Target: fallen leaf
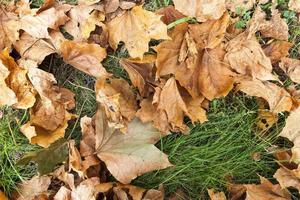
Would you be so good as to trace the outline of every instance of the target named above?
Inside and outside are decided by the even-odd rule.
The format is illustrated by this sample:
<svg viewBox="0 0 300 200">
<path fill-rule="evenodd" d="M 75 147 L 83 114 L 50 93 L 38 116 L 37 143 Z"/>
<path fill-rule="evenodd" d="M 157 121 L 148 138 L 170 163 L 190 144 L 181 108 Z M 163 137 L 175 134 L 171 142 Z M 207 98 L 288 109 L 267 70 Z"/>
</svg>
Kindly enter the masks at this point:
<svg viewBox="0 0 300 200">
<path fill-rule="evenodd" d="M 49 28 L 56 30 L 60 27 L 59 26 L 64 24 L 70 19 L 65 14 L 65 10 L 62 9 L 60 10 L 54 8 L 50 8 L 48 9 L 33 16 L 34 15 L 26 15 L 20 18 L 20 28 L 32 36 L 38 38 L 50 38 L 49 34 L 48 29 Z"/>
<path fill-rule="evenodd" d="M 297 169 L 289 169 L 283 166 L 281 166 L 276 172 L 273 176 L 279 183 L 282 189 L 283 188 L 287 188 L 291 187 L 296 188 L 299 192 L 300 190 L 300 170 L 299 166 Z"/>
<path fill-rule="evenodd" d="M 202 60 L 199 67 L 198 88 L 202 95 L 209 100 L 212 100 L 216 98 L 226 96 L 230 91 L 233 87 L 234 78 L 235 74 L 230 70 L 229 64 L 224 61 L 224 57 L 226 53 L 222 46 L 219 46 L 214 49 L 210 50 L 205 50 Z"/>
<path fill-rule="evenodd" d="M 280 64 L 279 62 L 279 67 L 290 77 L 292 81 L 296 83 L 300 83 L 300 60 L 296 59 L 289 58 L 285 57 L 287 58 L 282 58 Z"/>
<path fill-rule="evenodd" d="M 85 200 L 87 199 L 92 200 L 96 200 L 97 196 L 96 186 L 100 183 L 100 181 L 98 177 L 92 177 L 94 178 L 87 179 L 81 182 L 76 188 L 77 189 L 72 190 L 71 195 L 71 199 L 74 200 Z"/>
<path fill-rule="evenodd" d="M 96 77 L 104 77 L 108 75 L 106 71 L 103 67 L 101 63 L 102 61 L 106 56 L 106 49 L 103 48 L 96 44 L 80 43 L 72 41 L 64 41 L 61 45 L 61 53 L 64 60 L 66 62 L 78 69 L 88 74 L 89 75 Z"/>
<path fill-rule="evenodd" d="M 124 128 L 126 123 L 131 120 L 135 117 L 136 109 L 137 111 L 136 97 L 133 91 L 130 86 L 125 80 L 121 79 L 111 79 L 107 80 L 103 79 L 98 79 L 95 84 L 96 98 L 99 103 L 105 108 L 105 112 L 108 117 L 109 124 L 117 128 Z"/>
<path fill-rule="evenodd" d="M 2 191 L 0 191 L 0 200 L 8 200 L 8 199 Z"/>
<path fill-rule="evenodd" d="M 19 198 L 18 196 L 17 200 L 28 200 L 43 199 L 42 197 L 46 196 L 47 198 L 48 194 L 48 188 L 51 182 L 51 178 L 48 176 L 34 176 L 33 178 L 20 184 L 18 188 Z"/>
<path fill-rule="evenodd" d="M 230 41 L 228 43 L 226 47 L 227 52 L 225 56 L 225 61 L 229 62 L 231 68 L 240 74 L 250 76 L 262 80 L 276 80 L 272 73 L 272 67 L 270 59 L 265 55 L 260 45 L 253 35 L 249 40 L 244 32 Z"/>
<path fill-rule="evenodd" d="M 55 200 L 71 200 L 71 190 L 70 190 L 64 186 L 61 186 L 58 191 L 53 198 Z"/>
<path fill-rule="evenodd" d="M 278 115 L 277 114 L 266 110 L 260 109 L 258 111 L 258 122 L 256 123 L 257 127 L 263 131 L 269 130 L 276 122 L 277 124 L 278 119 Z"/>
<path fill-rule="evenodd" d="M 213 189 L 208 189 L 208 193 L 211 200 L 225 200 L 227 199 L 224 193 L 225 192 L 217 192 Z"/>
<path fill-rule="evenodd" d="M 285 41 L 281 41 L 277 40 L 275 41 L 263 48 L 263 50 L 266 56 L 270 58 L 272 63 L 274 63 L 278 62 L 283 58 L 289 55 L 289 50 L 292 46 L 293 44 L 289 42 Z"/>
<path fill-rule="evenodd" d="M 98 139 L 96 137 L 96 147 L 98 156 L 106 165 L 108 169 L 115 178 L 122 183 L 127 184 L 137 177 L 147 172 L 159 169 L 163 169 L 171 166 L 166 155 L 163 153 L 153 145 L 160 139 L 161 135 L 150 123 L 144 124 L 137 119 L 132 120 L 128 125 L 127 131 L 125 134 L 117 130 L 108 127 L 104 112 L 100 106 L 97 112 L 95 120 L 96 126 L 96 132 Z"/>
<path fill-rule="evenodd" d="M 247 190 L 246 191 L 247 197 L 246 195 L 246 200 L 256 200 L 260 199 L 277 200 L 291 200 L 291 195 L 288 190 L 284 189 L 281 188 L 279 184 L 274 185 L 268 180 L 266 178 L 260 177 L 261 183 L 262 184 L 258 185 L 253 184 L 243 185 L 245 186 Z"/>
<path fill-rule="evenodd" d="M 290 10 L 292 10 L 298 13 L 300 13 L 300 2 L 297 0 L 290 0 L 288 5 Z"/>
<path fill-rule="evenodd" d="M 105 16 L 104 13 L 94 10 L 90 15 L 80 26 L 82 38 L 86 40 L 90 37 L 91 32 L 95 30 L 96 29 L 96 25 L 97 26 L 101 27 L 106 26 L 101 22 L 105 20 Z"/>
<path fill-rule="evenodd" d="M 292 101 L 291 97 L 287 91 L 283 88 L 280 87 L 273 83 L 269 82 L 263 82 L 259 80 L 242 80 L 237 87 L 237 90 L 244 92 L 249 95 L 252 96 L 260 97 L 267 101 L 269 105 L 270 112 L 277 113 L 283 112 L 286 111 L 290 111 L 292 107 Z"/>
<path fill-rule="evenodd" d="M 174 0 L 174 4 L 176 9 L 185 15 L 189 16 L 194 17 L 200 22 L 204 22 L 208 20 L 215 20 L 220 18 L 223 14 L 226 9 L 225 4 L 225 0 Z"/>
<path fill-rule="evenodd" d="M 160 16 L 153 13 L 149 11 L 144 10 L 141 6 L 136 6 L 131 10 L 126 12 L 121 16 L 115 18 L 109 22 L 107 24 L 109 32 L 109 43 L 113 49 L 117 49 L 119 42 L 123 41 L 131 57 L 135 58 L 138 57 L 141 59 L 143 58 L 143 54 L 149 50 L 148 44 L 150 41 L 150 39 L 169 39 L 167 32 L 167 26 L 160 20 Z"/>
<path fill-rule="evenodd" d="M 120 61 L 121 67 L 122 65 L 129 75 L 131 81 L 134 86 L 137 87 L 142 97 L 143 96 L 147 96 L 149 92 L 150 87 L 150 83 L 154 82 L 154 78 L 152 75 L 152 71 L 156 57 L 152 56 L 149 56 L 140 61 L 133 59 L 121 59 Z"/>
<path fill-rule="evenodd" d="M 174 8 L 174 6 L 168 6 L 161 8 L 155 12 L 157 13 L 155 14 L 162 15 L 161 20 L 162 21 L 166 24 L 168 25 L 169 24 L 177 20 L 185 17 L 185 16 Z"/>
<path fill-rule="evenodd" d="M 68 155 L 68 147 L 67 142 L 63 139 L 62 139 L 50 145 L 48 148 L 39 150 L 32 152 L 27 153 L 16 163 L 19 165 L 26 165 L 31 161 L 36 163 L 38 167 L 38 170 L 41 175 L 44 175 L 49 173 L 53 171 L 53 170 L 57 165 L 62 163 L 67 159 Z"/>
<path fill-rule="evenodd" d="M 292 152 L 292 156 L 291 161 L 292 161 L 298 164 L 300 161 L 300 153 L 299 149 L 300 139 L 299 134 L 300 136 L 300 129 L 298 125 L 298 123 L 300 115 L 300 108 L 297 108 L 297 109 L 291 112 L 289 116 L 286 120 L 286 124 L 279 136 L 284 137 L 288 139 L 292 142 L 294 143 L 294 145 L 291 150 Z"/>
</svg>

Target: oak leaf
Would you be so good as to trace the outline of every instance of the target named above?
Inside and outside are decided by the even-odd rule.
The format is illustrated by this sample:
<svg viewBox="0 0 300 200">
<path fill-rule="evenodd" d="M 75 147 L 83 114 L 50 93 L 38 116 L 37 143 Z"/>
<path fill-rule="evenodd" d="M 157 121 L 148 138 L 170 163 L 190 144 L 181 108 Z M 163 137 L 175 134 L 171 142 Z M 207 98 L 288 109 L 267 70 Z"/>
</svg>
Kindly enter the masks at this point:
<svg viewBox="0 0 300 200">
<path fill-rule="evenodd" d="M 277 113 L 286 111 L 290 111 L 292 107 L 292 100 L 290 95 L 285 89 L 280 87 L 273 83 L 269 82 L 263 82 L 259 80 L 246 80 L 248 79 L 239 81 L 239 84 L 236 89 L 242 91 L 251 96 L 261 97 L 262 98 L 268 102 L 270 111 L 274 113 Z"/>
<path fill-rule="evenodd" d="M 174 4 L 176 9 L 182 13 L 187 16 L 196 17 L 196 19 L 200 22 L 204 22 L 208 20 L 215 20 L 220 18 L 223 14 L 226 9 L 225 4 L 225 0 L 174 0 Z"/>
<path fill-rule="evenodd" d="M 124 12 L 124 14 L 113 19 L 109 22 L 107 24 L 109 32 L 109 43 L 113 49 L 117 49 L 119 42 L 123 41 L 131 57 L 135 58 L 138 57 L 141 59 L 143 58 L 143 54 L 149 50 L 148 44 L 151 39 L 169 39 L 167 32 L 167 26 L 160 20 L 160 16 L 153 13 L 149 11 L 144 10 L 141 6 L 135 6 L 132 10 Z"/>
<path fill-rule="evenodd" d="M 171 166 L 166 155 L 163 153 L 153 145 L 159 140 L 161 136 L 158 130 L 154 129 L 151 123 L 144 124 L 137 119 L 132 120 L 128 125 L 127 131 L 125 134 L 108 126 L 105 114 L 100 106 L 95 116 L 96 132 L 97 136 L 96 141 L 97 156 L 105 163 L 108 169 L 115 178 L 122 183 L 127 184 L 137 177 L 143 174 L 154 170 L 161 169 Z"/>
<path fill-rule="evenodd" d="M 69 41 L 67 40 L 61 43 L 61 53 L 64 60 L 64 61 L 68 63 L 79 70 L 83 71 L 89 75 L 96 77 L 101 77 L 106 76 L 108 75 L 106 71 L 103 67 L 101 63 L 102 61 L 106 56 L 106 49 L 103 48 L 96 44 L 89 44 L 84 42 L 80 43 L 73 41 Z"/>
</svg>

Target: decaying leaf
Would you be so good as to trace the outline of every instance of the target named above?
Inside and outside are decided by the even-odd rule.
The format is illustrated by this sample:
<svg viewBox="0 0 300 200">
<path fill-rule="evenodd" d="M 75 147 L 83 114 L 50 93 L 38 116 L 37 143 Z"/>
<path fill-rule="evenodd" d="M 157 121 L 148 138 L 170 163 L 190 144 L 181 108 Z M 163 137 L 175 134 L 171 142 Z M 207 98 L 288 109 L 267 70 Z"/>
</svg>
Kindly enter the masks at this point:
<svg viewBox="0 0 300 200">
<path fill-rule="evenodd" d="M 110 125 L 119 128 L 124 128 L 124 126 L 127 122 L 132 120 L 135 116 L 137 108 L 136 98 L 133 91 L 125 80 L 121 79 L 111 79 L 107 80 L 102 78 L 97 80 L 95 86 L 96 96 L 97 100 L 105 109 L 106 114 L 108 118 Z"/>
<path fill-rule="evenodd" d="M 285 41 L 281 41 L 277 40 L 273 42 L 265 47 L 263 50 L 266 56 L 270 58 L 272 63 L 274 63 L 278 62 L 283 58 L 289 55 L 289 50 L 292 46 L 292 43 Z"/>
<path fill-rule="evenodd" d="M 245 188 L 246 186 L 246 191 L 247 197 L 246 195 L 246 200 L 256 200 L 260 199 L 277 200 L 291 200 L 291 195 L 288 190 L 284 189 L 281 188 L 279 184 L 273 185 L 270 181 L 263 177 L 260 177 L 261 183 L 260 185 L 248 184 L 250 185 L 244 185 Z"/>
<path fill-rule="evenodd" d="M 103 48 L 96 44 L 80 43 L 72 41 L 64 41 L 61 45 L 61 50 L 62 56 L 65 62 L 66 62 L 78 69 L 88 74 L 89 75 L 96 77 L 103 77 L 108 76 L 107 72 L 106 71 L 103 67 L 101 63 L 102 61 L 106 56 L 106 49 Z"/>
<path fill-rule="evenodd" d="M 283 88 L 280 87 L 273 83 L 269 82 L 263 82 L 259 80 L 242 80 L 237 87 L 237 91 L 238 90 L 242 91 L 251 96 L 261 97 L 262 98 L 268 102 L 270 111 L 274 113 L 277 113 L 286 111 L 290 111 L 292 107 L 292 101 L 291 97 L 287 91 Z"/>
<path fill-rule="evenodd" d="M 96 143 L 97 155 L 106 165 L 108 169 L 115 178 L 122 183 L 127 184 L 129 183 L 138 176 L 150 171 L 158 169 L 162 169 L 171 166 L 166 155 L 163 153 L 153 145 L 160 139 L 160 135 L 159 131 L 152 127 L 151 123 L 144 124 L 137 119 L 132 120 L 128 125 L 127 131 L 125 134 L 119 131 L 109 127 L 105 115 L 105 113 L 100 106 L 95 117 L 96 131 L 97 136 Z"/>
<path fill-rule="evenodd" d="M 237 12 L 240 10 L 246 11 L 249 10 L 255 5 L 256 1 L 257 0 L 246 0 L 248 1 L 242 0 L 226 0 L 226 8 L 230 10 L 230 11 Z"/>
<path fill-rule="evenodd" d="M 122 15 L 113 19 L 109 22 L 107 24 L 109 32 L 109 42 L 112 48 L 117 49 L 119 42 L 123 41 L 131 57 L 135 58 L 138 57 L 141 59 L 143 58 L 143 54 L 149 50 L 148 45 L 150 39 L 169 39 L 167 32 L 167 26 L 160 20 L 160 16 L 155 14 L 149 11 L 144 10 L 141 6 L 136 6 L 131 10 L 126 12 Z"/>
<path fill-rule="evenodd" d="M 68 146 L 66 141 L 62 139 L 54 143 L 48 147 L 49 148 L 39 150 L 32 152 L 27 153 L 19 160 L 17 164 L 22 165 L 26 165 L 31 161 L 35 162 L 38 166 L 38 170 L 41 175 L 47 174 L 53 171 L 53 170 L 57 165 L 62 163 L 67 159 L 68 153 Z"/>
<path fill-rule="evenodd" d="M 228 43 L 226 48 L 227 52 L 225 58 L 229 63 L 232 69 L 233 69 L 240 74 L 250 76 L 262 80 L 276 80 L 272 73 L 272 67 L 270 59 L 265 55 L 260 45 L 254 36 L 248 39 L 246 34 L 243 33 L 233 39 Z"/>
<path fill-rule="evenodd" d="M 156 11 L 157 14 L 162 15 L 161 20 L 162 21 L 166 24 L 169 24 L 175 21 L 184 17 L 185 17 L 185 16 L 174 8 L 174 6 L 167 6 L 165 7 L 164 7 Z"/>
<path fill-rule="evenodd" d="M 35 104 L 30 110 L 30 121 L 21 127 L 21 131 L 29 140 L 33 144 L 37 144 L 44 147 L 48 147 L 52 143 L 60 138 L 62 138 L 68 125 L 68 121 L 72 119 L 74 116 L 66 111 L 72 109 L 75 105 L 74 94 L 70 91 L 66 89 L 55 86 L 56 81 L 53 75 L 37 68 L 30 68 L 28 74 L 30 80 L 35 89 L 40 97 Z"/>
<path fill-rule="evenodd" d="M 18 187 L 19 198 L 18 196 L 17 200 L 29 200 L 44 199 L 48 199 L 48 188 L 51 182 L 51 178 L 47 176 L 34 176 L 33 178 L 20 184 L 19 189 Z"/>
<path fill-rule="evenodd" d="M 105 20 L 105 14 L 98 11 L 93 11 L 87 19 L 82 23 L 80 27 L 81 31 L 81 35 L 83 39 L 87 40 L 90 36 L 91 32 L 95 30 L 96 28 L 96 26 L 102 27 L 106 26 L 101 22 Z"/>
<path fill-rule="evenodd" d="M 280 136 L 284 137 L 288 139 L 292 142 L 294 143 L 294 145 L 291 150 L 292 152 L 292 156 L 291 161 L 298 163 L 300 162 L 300 150 L 299 152 L 300 146 L 300 129 L 298 123 L 300 115 L 300 108 L 295 109 L 297 110 L 292 111 L 286 121 L 286 125 L 285 126 L 280 134 Z"/>
<path fill-rule="evenodd" d="M 282 70 L 290 77 L 292 81 L 296 83 L 300 83 L 300 60 L 296 59 L 288 58 L 282 58 L 280 63 L 279 65 Z"/>
<path fill-rule="evenodd" d="M 278 120 L 278 116 L 277 114 L 266 110 L 260 109 L 259 108 L 258 115 L 258 122 L 256 123 L 257 127 L 263 131 L 269 130 Z"/>
<path fill-rule="evenodd" d="M 15 63 L 14 59 L 10 56 L 8 52 L 4 50 L 0 54 L 0 80 L 1 90 L 0 105 L 12 105 L 14 108 L 23 109 L 31 108 L 34 104 L 36 100 L 35 97 L 36 93 L 27 77 L 27 70 L 20 67 Z"/>
<path fill-rule="evenodd" d="M 174 4 L 176 9 L 181 12 L 185 15 L 189 16 L 194 17 L 200 22 L 204 22 L 208 20 L 215 20 L 220 18 L 223 14 L 226 9 L 225 4 L 225 0 L 174 0 Z"/>
</svg>

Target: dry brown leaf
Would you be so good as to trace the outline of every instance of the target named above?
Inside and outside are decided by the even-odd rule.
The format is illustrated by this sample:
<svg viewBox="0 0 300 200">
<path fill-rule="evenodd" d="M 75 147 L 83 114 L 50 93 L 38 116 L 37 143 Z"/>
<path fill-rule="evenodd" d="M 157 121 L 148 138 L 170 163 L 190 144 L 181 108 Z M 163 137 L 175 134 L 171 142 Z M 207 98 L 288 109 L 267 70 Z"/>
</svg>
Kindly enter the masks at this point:
<svg viewBox="0 0 300 200">
<path fill-rule="evenodd" d="M 290 10 L 292 10 L 298 13 L 300 13 L 300 2 L 297 0 L 290 0 L 288 5 Z"/>
<path fill-rule="evenodd" d="M 152 71 L 154 63 L 156 59 L 156 57 L 151 55 L 145 57 L 143 57 L 145 58 L 141 61 L 134 59 L 122 59 L 120 60 L 120 64 L 122 65 L 129 75 L 131 81 L 134 86 L 138 88 L 139 91 L 142 96 L 147 96 L 149 92 L 150 87 L 150 83 L 154 82 L 154 78 L 152 74 Z"/>
<path fill-rule="evenodd" d="M 225 4 L 225 0 L 174 0 L 174 4 L 176 9 L 181 12 L 185 15 L 189 16 L 194 17 L 200 22 L 204 22 L 208 20 L 215 20 L 220 18 L 223 14 L 226 9 Z"/>
<path fill-rule="evenodd" d="M 250 10 L 255 4 L 256 2 L 256 0 L 245 0 L 247 1 L 243 0 L 226 0 L 226 8 L 233 12 L 237 12 L 237 9 L 242 9 L 244 11 Z"/>
<path fill-rule="evenodd" d="M 277 41 L 279 40 L 275 41 L 263 48 L 263 50 L 266 56 L 270 58 L 272 63 L 274 63 L 278 62 L 283 58 L 289 55 L 289 50 L 292 46 L 293 44 L 289 42 L 285 41 Z"/>
<path fill-rule="evenodd" d="M 248 185 L 243 185 L 245 186 L 247 190 L 246 193 L 247 193 L 246 200 L 256 200 L 260 199 L 277 200 L 291 200 L 291 195 L 288 190 L 284 189 L 281 188 L 279 184 L 274 185 L 268 180 L 266 178 L 260 177 L 261 181 L 261 184 L 259 185 L 250 184 Z"/>
<path fill-rule="evenodd" d="M 53 198 L 53 200 L 71 200 L 71 190 L 70 190 L 64 186 L 61 186 L 58 191 Z"/>
<path fill-rule="evenodd" d="M 52 143 L 60 138 L 62 138 L 68 125 L 68 121 L 72 119 L 75 115 L 72 115 L 65 110 L 72 109 L 75 105 L 74 94 L 66 89 L 60 88 L 55 85 L 56 81 L 53 75 L 37 68 L 30 68 L 28 72 L 29 79 L 40 97 L 35 104 L 30 110 L 30 121 L 21 127 L 21 132 L 29 139 L 32 144 L 37 144 L 44 147 L 48 147 Z"/>
<path fill-rule="evenodd" d="M 137 177 L 143 174 L 154 170 L 161 169 L 171 166 L 166 155 L 163 153 L 153 145 L 160 139 L 161 135 L 150 123 L 144 124 L 137 119 L 132 120 L 128 125 L 127 131 L 125 134 L 108 126 L 105 114 L 101 107 L 99 107 L 95 117 L 96 129 L 96 148 L 98 157 L 106 164 L 107 168 L 116 179 L 122 183 L 127 184 Z"/>
<path fill-rule="evenodd" d="M 27 77 L 27 70 L 20 67 L 16 64 L 14 60 L 7 51 L 2 51 L 0 54 L 0 72 L 1 90 L 0 105 L 11 105 L 15 108 L 22 109 L 26 109 L 32 107 L 36 101 L 35 97 L 36 93 L 33 88 Z"/>
<path fill-rule="evenodd" d="M 0 189 L 0 200 L 8 200 L 8 199 L 2 191 Z"/>
<path fill-rule="evenodd" d="M 32 36 L 38 38 L 50 38 L 49 34 L 48 29 L 49 28 L 56 30 L 58 29 L 60 25 L 64 25 L 69 19 L 65 14 L 65 10 L 62 9 L 50 8 L 46 10 L 37 14 L 38 15 L 26 15 L 20 18 L 20 28 Z"/>
<path fill-rule="evenodd" d="M 169 39 L 167 32 L 167 26 L 160 20 L 160 16 L 153 13 L 149 11 L 144 10 L 141 6 L 136 6 L 131 10 L 126 12 L 121 16 L 115 18 L 109 22 L 107 24 L 109 32 L 109 43 L 113 49 L 117 49 L 119 42 L 123 41 L 131 57 L 135 58 L 138 57 L 141 59 L 143 58 L 143 54 L 149 50 L 148 44 L 150 41 L 150 39 Z"/>
<path fill-rule="evenodd" d="M 20 55 L 22 60 L 26 60 L 28 59 L 33 61 L 37 63 L 37 64 L 41 64 L 45 57 L 51 54 L 56 52 L 57 50 L 48 40 L 37 38 L 35 38 L 30 35 L 26 33 L 23 33 L 20 38 L 14 45 L 15 49 L 17 50 Z"/>
<path fill-rule="evenodd" d="M 241 80 L 238 86 L 237 85 L 237 90 L 238 90 L 242 91 L 251 96 L 261 97 L 262 98 L 268 102 L 270 111 L 274 113 L 278 113 L 286 111 L 290 111 L 292 107 L 292 101 L 291 97 L 287 91 L 283 88 L 280 87 L 273 83 L 269 82 L 263 82 L 259 80 Z"/>
<path fill-rule="evenodd" d="M 265 55 L 260 45 L 254 35 L 249 39 L 247 38 L 247 34 L 243 33 L 228 42 L 227 47 L 226 46 L 227 53 L 224 58 L 230 63 L 231 68 L 240 74 L 250 76 L 262 80 L 276 80 L 272 73 L 272 67 L 270 59 Z"/>
<path fill-rule="evenodd" d="M 106 56 L 106 49 L 103 48 L 96 44 L 80 43 L 73 41 L 64 41 L 61 45 L 61 53 L 64 60 L 66 62 L 78 69 L 88 74 L 89 75 L 96 77 L 103 77 L 108 76 L 107 72 L 106 71 L 103 67 L 101 63 L 102 61 Z"/>
<path fill-rule="evenodd" d="M 266 110 L 260 109 L 259 108 L 258 115 L 258 120 L 259 120 L 256 124 L 258 128 L 259 128 L 263 131 L 269 130 L 276 122 L 277 124 L 278 119 L 278 115 L 277 114 Z"/>
<path fill-rule="evenodd" d="M 213 189 L 208 189 L 208 193 L 211 200 L 225 200 L 227 199 L 224 193 L 225 192 L 217 192 Z"/>
<path fill-rule="evenodd" d="M 88 200 L 86 199 L 92 200 L 96 200 L 97 196 L 96 186 L 101 183 L 98 177 L 93 177 L 89 179 L 87 179 L 83 181 L 73 190 L 72 189 L 71 195 L 71 199 L 74 200 Z"/>
<path fill-rule="evenodd" d="M 297 109 L 300 105 L 300 89 L 299 91 L 296 87 L 296 85 L 293 85 L 289 87 L 288 86 L 287 90 L 290 94 L 292 98 L 293 102 L 293 105 L 292 110 L 293 110 Z"/>
<path fill-rule="evenodd" d="M 117 183 L 117 184 L 109 182 L 110 183 L 102 183 L 96 186 L 96 190 L 101 193 L 106 193 L 112 190 L 117 198 L 120 199 L 124 199 L 143 200 L 163 200 L 164 196 L 163 192 L 159 190 L 156 190 L 152 189 L 148 190 L 138 187 L 131 185 L 125 185 Z"/>
<path fill-rule="evenodd" d="M 156 11 L 156 14 L 162 15 L 161 20 L 162 21 L 166 24 L 169 24 L 175 21 L 184 17 L 185 17 L 185 16 L 174 8 L 174 6 L 167 6 L 165 7 L 164 7 Z"/>
<path fill-rule="evenodd" d="M 228 12 L 224 12 L 224 13 L 220 19 L 216 20 L 212 20 L 205 22 L 201 24 L 193 24 L 189 25 L 189 30 L 188 30 L 191 36 L 195 41 L 197 45 L 197 47 L 202 49 L 207 48 L 213 49 L 214 48 L 218 46 L 224 38 L 226 30 L 229 25 L 230 20 L 230 16 Z"/>
<path fill-rule="evenodd" d="M 43 199 L 42 197 L 46 196 L 47 198 L 48 194 L 48 188 L 51 182 L 51 178 L 47 176 L 34 176 L 33 178 L 20 184 L 18 188 L 19 198 L 18 196 L 17 200 L 30 200 Z"/>
<path fill-rule="evenodd" d="M 279 136 L 284 137 L 288 139 L 292 142 L 294 143 L 294 145 L 291 150 L 292 152 L 292 156 L 291 161 L 292 161 L 298 164 L 300 161 L 300 136 L 300 128 L 298 124 L 299 123 L 300 113 L 300 108 L 297 108 L 297 109 L 291 112 L 289 116 L 286 120 L 286 124 Z"/>
<path fill-rule="evenodd" d="M 90 37 L 90 33 L 96 29 L 96 26 L 103 27 L 105 27 L 105 25 L 101 22 L 105 20 L 105 14 L 101 12 L 96 10 L 94 11 L 93 11 L 87 19 L 80 25 L 81 33 L 82 38 L 86 40 Z"/>
<path fill-rule="evenodd" d="M 290 77 L 292 81 L 296 83 L 300 83 L 300 60 L 296 59 L 288 58 L 282 58 L 280 63 L 279 64 L 280 68 Z"/>
<path fill-rule="evenodd" d="M 214 49 L 210 50 L 205 50 L 199 69 L 198 86 L 199 90 L 203 96 L 209 100 L 220 97 L 226 96 L 230 91 L 233 87 L 234 78 L 235 74 L 230 70 L 229 64 L 224 61 L 225 51 L 222 46 L 219 46 Z"/>
<path fill-rule="evenodd" d="M 126 123 L 134 118 L 137 110 L 136 97 L 133 91 L 130 86 L 125 80 L 121 79 L 108 79 L 110 80 L 103 79 L 99 79 L 96 81 L 95 88 L 97 101 L 105 108 L 106 115 L 108 116 L 109 124 L 117 128 L 124 128 Z"/>
<path fill-rule="evenodd" d="M 300 193 L 300 170 L 299 166 L 297 169 L 289 169 L 283 166 L 281 166 L 276 172 L 273 176 L 279 183 L 282 189 L 283 188 L 287 188 L 291 187 L 296 188 Z"/>
</svg>

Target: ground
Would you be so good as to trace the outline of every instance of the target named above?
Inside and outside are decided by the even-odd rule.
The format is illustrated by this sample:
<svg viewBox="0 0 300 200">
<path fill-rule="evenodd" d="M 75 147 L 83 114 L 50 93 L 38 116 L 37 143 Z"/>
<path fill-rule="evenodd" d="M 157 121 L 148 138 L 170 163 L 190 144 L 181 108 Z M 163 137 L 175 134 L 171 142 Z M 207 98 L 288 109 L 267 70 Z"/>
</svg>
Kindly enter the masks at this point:
<svg viewBox="0 0 300 200">
<path fill-rule="evenodd" d="M 173 134 L 162 139 L 156 144 L 161 150 L 168 154 L 171 162 L 174 166 L 164 170 L 148 173 L 136 179 L 133 184 L 147 188 L 157 188 L 161 183 L 165 188 L 167 195 L 176 192 L 179 188 L 185 192 L 189 198 L 195 199 L 206 195 L 206 190 L 212 188 L 225 191 L 226 185 L 229 180 L 238 183 L 259 183 L 259 174 L 273 181 L 272 176 L 278 167 L 273 157 L 272 147 L 278 144 L 289 149 L 290 144 L 277 136 L 284 124 L 285 113 L 282 113 L 280 121 L 263 134 L 259 130 L 255 125 L 258 120 L 258 106 L 255 98 L 251 98 L 239 93 L 231 94 L 226 97 L 212 101 L 209 106 L 208 122 L 194 125 L 187 121 L 191 129 L 189 135 Z M 8 195 L 14 190 L 18 182 L 30 177 L 36 173 L 36 166 L 31 164 L 24 167 L 17 164 L 18 159 L 26 152 L 40 148 L 29 144 L 27 139 L 20 133 L 19 128 L 28 118 L 28 112 L 14 110 L 3 106 L 0 111 L 0 187 Z M 65 64 L 62 60 L 55 55 L 49 55 L 41 65 L 44 70 L 52 72 L 58 80 L 58 84 L 70 89 L 76 94 L 77 107 L 74 111 L 79 117 L 69 125 L 65 138 L 81 139 L 79 121 L 80 117 L 86 116 L 92 117 L 96 110 L 96 102 L 93 89 L 94 79 Z M 300 38 L 300 31 L 295 13 L 287 10 L 287 1 L 280 0 L 280 10 L 290 25 L 290 38 L 295 44 L 290 53 L 297 58 Z M 118 62 L 121 57 L 127 57 L 127 52 L 121 45 L 117 52 L 110 52 L 103 64 L 109 72 L 111 72 L 117 77 L 128 79 L 126 72 L 119 66 Z M 163 6 L 171 4 L 171 0 L 148 0 L 144 6 L 149 10 L 156 10 Z M 251 17 L 251 11 L 247 13 L 240 13 L 242 17 L 241 26 Z M 35 0 L 32 5 L 37 7 L 41 2 L 41 0 Z M 267 3 L 264 9 L 268 9 Z"/>
</svg>

